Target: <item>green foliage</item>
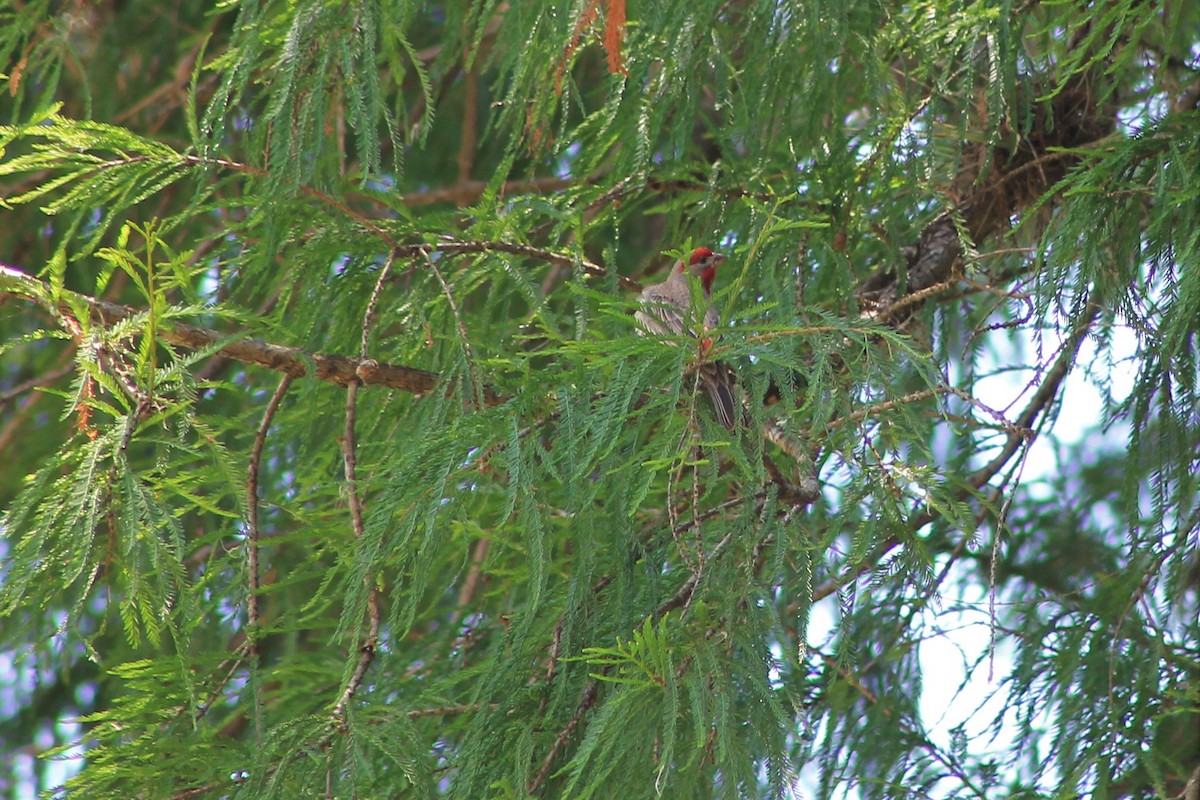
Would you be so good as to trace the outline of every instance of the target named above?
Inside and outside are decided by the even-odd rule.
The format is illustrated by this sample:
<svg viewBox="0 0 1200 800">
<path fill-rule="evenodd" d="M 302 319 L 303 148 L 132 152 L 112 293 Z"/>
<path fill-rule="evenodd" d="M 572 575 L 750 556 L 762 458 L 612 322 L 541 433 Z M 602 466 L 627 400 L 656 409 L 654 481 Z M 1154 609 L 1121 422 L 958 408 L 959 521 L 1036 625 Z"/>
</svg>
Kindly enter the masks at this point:
<svg viewBox="0 0 1200 800">
<path fill-rule="evenodd" d="M 242 2 L 13 4 L 0 9 L 0 411 L 0 613 L 3 739 L 16 761 L 2 785 L 64 797 L 890 797 L 1178 796 L 1195 772 L 1200 678 L 1196 564 L 1200 383 L 1200 127 L 1194 101 L 1200 8 L 1186 3 L 811 2 Z M 714 291 L 721 325 L 704 336 L 638 336 L 635 292 L 701 244 L 727 254 Z M 730 432 L 716 422 L 697 374 L 706 358 L 734 368 L 746 421 Z M 1099 397 L 1095 414 L 1078 409 L 1081 386 Z M 930 654 L 956 648 L 961 664 L 932 663 Z"/>
</svg>

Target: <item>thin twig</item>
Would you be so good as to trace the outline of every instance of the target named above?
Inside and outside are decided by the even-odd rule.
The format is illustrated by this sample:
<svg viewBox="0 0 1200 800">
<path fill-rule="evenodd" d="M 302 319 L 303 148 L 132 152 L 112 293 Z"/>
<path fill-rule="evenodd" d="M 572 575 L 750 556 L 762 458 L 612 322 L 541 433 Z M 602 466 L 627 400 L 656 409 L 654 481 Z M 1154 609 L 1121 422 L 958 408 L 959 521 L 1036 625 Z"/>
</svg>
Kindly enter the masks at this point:
<svg viewBox="0 0 1200 800">
<path fill-rule="evenodd" d="M 693 531 L 695 546 L 695 555 L 696 561 L 694 569 L 698 582 L 703 575 L 705 564 L 704 543 L 702 533 L 702 527 L 699 515 L 701 494 L 700 475 L 700 464 L 694 464 L 692 468 L 691 525 Z"/>
<path fill-rule="evenodd" d="M 247 560 L 247 652 L 253 668 L 258 668 L 260 653 L 258 641 L 260 620 L 259 604 L 260 576 L 258 543 L 260 538 L 258 499 L 259 472 L 266 436 L 277 411 L 293 380 L 290 375 L 284 373 L 265 410 L 253 443 L 247 471 L 246 494 L 248 525 L 246 542 Z M 263 704 L 259 682 L 255 680 L 255 721 L 256 739 L 262 739 L 261 712 Z"/>
<path fill-rule="evenodd" d="M 360 344 L 360 361 L 366 361 L 368 357 L 370 332 L 375 323 L 377 303 L 394 262 L 396 255 L 393 250 L 388 256 L 380 271 L 365 311 Z"/>
<path fill-rule="evenodd" d="M 1012 502 L 1017 490 L 1021 483 L 1023 473 L 1033 441 L 1033 431 L 1029 431 L 1024 440 L 1013 477 L 1012 489 L 1004 499 L 999 511 L 993 531 L 993 539 L 989 577 L 988 608 L 990 632 L 988 650 L 988 681 L 991 682 L 994 678 L 995 651 L 997 642 L 996 593 L 1000 543 L 1007 521 Z"/>
<path fill-rule="evenodd" d="M 209 691 L 207 698 L 197 706 L 197 712 L 192 720 L 193 724 L 200 721 L 212 707 L 227 685 L 240 668 L 245 658 L 250 652 L 250 641 L 247 637 L 240 645 L 235 648 L 232 654 L 218 665 L 218 670 L 224 670 L 224 674 Z M 180 717 L 189 709 L 189 704 L 184 703 L 179 706 L 175 719 Z"/>
<path fill-rule="evenodd" d="M 71 362 L 68 353 L 67 364 L 51 371 L 37 375 L 23 382 L 0 394 L 0 410 L 11 400 L 33 389 L 48 385 L 75 371 L 75 364 Z"/>
<path fill-rule="evenodd" d="M 881 323 L 887 322 L 895 317 L 906 308 L 919 305 L 926 299 L 951 290 L 957 285 L 958 279 L 949 279 L 935 284 L 915 292 L 906 294 L 890 305 L 884 308 L 871 318 L 875 321 Z"/>
<path fill-rule="evenodd" d="M 465 180 L 451 186 L 407 194 L 400 196 L 400 202 L 407 207 L 417 207 L 442 203 L 453 203 L 460 206 L 468 205 L 481 197 L 489 189 L 489 181 Z M 497 196 L 558 191 L 579 184 L 580 180 L 560 178 L 555 176 L 504 182 L 497 192 Z"/>
<path fill-rule="evenodd" d="M 864 685 L 859 677 L 848 668 L 840 664 L 836 658 L 813 648 L 806 648 L 808 652 L 818 654 L 826 665 L 834 670 L 844 680 L 870 703 L 879 706 L 881 712 L 890 719 L 894 714 L 893 709 L 880 704 L 878 696 Z"/>
<path fill-rule="evenodd" d="M 1028 439 L 1032 436 L 1032 429 L 1010 421 L 999 411 L 992 408 L 961 388 L 948 386 L 944 390 L 963 400 L 972 406 L 981 410 L 993 419 L 998 427 L 1009 433 Z"/>
<path fill-rule="evenodd" d="M 475 360 L 471 343 L 466 327 L 451 289 L 428 250 L 423 250 L 422 254 L 429 268 L 433 273 L 441 286 L 455 320 L 466 357 L 466 365 L 471 384 L 471 394 L 474 398 L 477 405 L 482 405 L 482 398 L 481 394 L 482 386 L 475 367 Z"/>
<path fill-rule="evenodd" d="M 660 617 L 674 609 L 686 606 L 690 603 L 701 576 L 698 571 L 693 571 L 672 597 L 660 604 L 655 612 L 655 617 Z M 712 549 L 707 557 L 710 561 L 718 559 L 732 540 L 736 531 L 732 528 Z"/>
<path fill-rule="evenodd" d="M 901 406 L 931 398 L 950 390 L 950 386 L 939 386 L 926 389 L 917 390 L 901 396 L 863 407 L 851 413 L 835 418 L 825 426 L 825 438 L 837 428 L 849 423 L 857 422 L 895 409 Z"/>
<path fill-rule="evenodd" d="M 1074 364 L 1074 359 L 1083 340 L 1101 310 L 1099 306 L 1089 302 L 1087 312 L 1071 335 L 1031 401 L 1013 423 L 1014 429 L 1009 435 L 1001 452 L 986 465 L 970 475 L 967 484 L 978 489 L 995 475 L 1028 437 L 1023 431 L 1031 431 L 1036 420 L 1057 395 L 1059 386 Z"/>
<path fill-rule="evenodd" d="M 490 710 L 495 710 L 499 708 L 499 704 L 490 704 L 486 706 L 478 703 L 472 704 L 454 705 L 420 709 L 415 709 L 404 712 L 407 719 L 415 719 L 433 716 L 447 716 L 474 712 L 486 708 Z"/>
<path fill-rule="evenodd" d="M 667 472 L 666 499 L 666 509 L 668 520 L 668 525 L 671 531 L 673 539 L 682 558 L 683 556 L 683 547 L 679 537 L 677 519 L 677 513 L 674 504 L 673 498 L 674 494 L 675 470 L 672 469 Z"/>
<path fill-rule="evenodd" d="M 347 706 L 361 685 L 375 657 L 381 624 L 381 603 L 380 590 L 375 584 L 373 571 L 368 570 L 363 579 L 369 586 L 367 601 L 367 631 L 360 641 L 356 666 L 340 697 L 333 707 L 332 715 L 338 728 L 344 730 L 346 723 L 345 715 Z M 357 396 L 360 383 L 357 378 L 348 384 L 343 435 L 341 439 L 348 501 L 354 538 L 361 542 L 365 529 L 363 507 L 357 483 L 357 455 L 356 426 Z M 374 322 L 376 304 L 395 259 L 394 252 L 387 259 L 381 270 L 364 314 L 360 351 L 360 362 L 367 362 L 371 328 Z"/>
<path fill-rule="evenodd" d="M 578 265 L 585 274 L 594 277 L 606 277 L 609 271 L 604 267 L 580 257 L 567 255 L 524 244 L 498 241 L 459 240 L 444 238 L 433 244 L 402 245 L 396 248 L 399 256 L 414 256 L 424 252 L 441 252 L 450 255 L 461 255 L 475 253 L 500 252 L 521 256 L 548 263 L 572 268 Z M 623 288 L 639 292 L 642 288 L 640 284 L 620 275 L 618 280 Z"/>
<path fill-rule="evenodd" d="M 545 679 L 547 685 L 552 683 L 557 673 L 558 661 L 561 649 L 563 631 L 563 627 L 565 623 L 565 615 L 560 615 L 554 630 L 552 637 L 548 655 L 548 662 Z M 543 699 L 543 710 L 545 702 L 550 698 L 548 693 Z"/>
<path fill-rule="evenodd" d="M 367 631 L 360 641 L 358 661 L 350 679 L 332 710 L 332 715 L 339 729 L 345 730 L 345 711 L 350 701 L 361 685 L 366 673 L 374 659 L 380 626 L 380 613 L 378 589 L 372 585 L 369 591 L 367 605 Z M 364 521 L 362 505 L 357 486 L 355 425 L 358 383 L 353 381 L 347 388 L 347 398 L 342 445 L 347 494 L 353 532 L 355 539 L 360 541 L 364 533 Z M 369 571 L 363 580 L 373 584 L 373 576 Z"/>
<path fill-rule="evenodd" d="M 293 380 L 290 375 L 285 374 L 281 379 L 265 410 L 252 447 L 249 461 L 246 488 L 248 519 L 247 549 L 248 557 L 249 581 L 247 605 L 247 628 L 253 631 L 259 623 L 258 593 L 259 583 L 258 543 L 260 534 L 257 491 L 261 458 L 267 434 L 274 417 Z M 258 651 L 255 637 L 250 636 L 251 652 L 257 658 Z"/>
<path fill-rule="evenodd" d="M 996 296 L 999 300 L 994 308 L 997 308 L 1007 300 L 1020 302 L 1024 307 L 1022 313 L 1012 318 L 984 325 L 983 322 L 992 317 L 992 310 L 985 316 L 967 338 L 967 344 L 971 343 L 984 334 L 995 330 L 1016 329 L 1022 327 L 1032 319 L 1035 313 L 1035 309 L 1032 297 L 1026 292 L 1020 291 L 1015 288 L 1005 289 L 985 283 L 980 283 L 964 278 L 961 282 L 964 286 L 975 291 Z"/>
<path fill-rule="evenodd" d="M 599 681 L 592 677 L 586 685 L 575 713 L 569 721 L 558 733 L 553 744 L 545 757 L 537 774 L 528 784 L 528 790 L 531 794 L 536 792 L 546 780 L 553 766 L 553 762 L 561 749 L 565 746 L 584 715 L 594 704 L 597 698 Z"/>
</svg>

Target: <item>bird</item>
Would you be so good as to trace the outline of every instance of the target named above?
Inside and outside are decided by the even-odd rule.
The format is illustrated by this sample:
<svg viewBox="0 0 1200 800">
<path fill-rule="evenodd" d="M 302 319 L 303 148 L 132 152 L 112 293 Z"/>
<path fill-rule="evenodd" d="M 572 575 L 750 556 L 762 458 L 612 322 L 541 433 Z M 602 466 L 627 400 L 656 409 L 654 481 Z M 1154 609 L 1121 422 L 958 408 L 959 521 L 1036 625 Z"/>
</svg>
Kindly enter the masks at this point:
<svg viewBox="0 0 1200 800">
<path fill-rule="evenodd" d="M 711 299 L 712 287 L 717 268 L 726 258 L 706 247 L 696 247 L 687 262 L 677 261 L 667 281 L 646 286 L 641 293 L 641 307 L 634 316 L 643 332 L 654 335 L 687 333 L 700 339 L 701 350 L 705 352 L 712 346 L 712 339 L 706 335 L 707 331 L 719 327 L 719 311 Z M 699 365 L 699 377 L 713 403 L 719 422 L 728 429 L 733 430 L 736 424 L 736 403 L 733 372 L 725 362 L 706 360 Z M 689 322 L 692 294 L 688 277 L 693 275 L 698 278 L 707 304 L 702 319 L 702 331 L 690 331 Z"/>
</svg>

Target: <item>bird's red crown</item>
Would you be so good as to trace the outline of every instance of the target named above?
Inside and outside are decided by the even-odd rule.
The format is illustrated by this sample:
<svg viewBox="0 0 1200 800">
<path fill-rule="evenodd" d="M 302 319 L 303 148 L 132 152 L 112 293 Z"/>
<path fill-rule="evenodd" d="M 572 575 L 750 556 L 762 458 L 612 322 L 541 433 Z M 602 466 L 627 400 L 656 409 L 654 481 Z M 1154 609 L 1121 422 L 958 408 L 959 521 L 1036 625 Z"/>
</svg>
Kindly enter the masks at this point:
<svg viewBox="0 0 1200 800">
<path fill-rule="evenodd" d="M 693 251 L 686 267 L 690 272 L 698 277 L 706 293 L 711 293 L 717 266 L 724 260 L 723 256 L 715 253 L 707 247 L 697 247 Z M 680 273 L 684 272 L 685 266 L 681 260 L 677 268 Z"/>
</svg>

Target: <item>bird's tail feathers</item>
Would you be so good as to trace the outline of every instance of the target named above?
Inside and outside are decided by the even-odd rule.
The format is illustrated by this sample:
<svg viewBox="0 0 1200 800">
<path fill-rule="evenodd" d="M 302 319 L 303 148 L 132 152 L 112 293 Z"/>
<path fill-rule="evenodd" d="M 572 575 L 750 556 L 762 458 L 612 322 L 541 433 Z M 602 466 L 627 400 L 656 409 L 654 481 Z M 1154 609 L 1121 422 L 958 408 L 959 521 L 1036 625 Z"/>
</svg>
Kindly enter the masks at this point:
<svg viewBox="0 0 1200 800">
<path fill-rule="evenodd" d="M 736 427 L 738 418 L 737 411 L 738 405 L 734 387 L 734 376 L 728 366 L 721 362 L 711 362 L 701 367 L 700 376 L 713 403 L 719 421 L 725 428 L 732 430 Z"/>
</svg>

